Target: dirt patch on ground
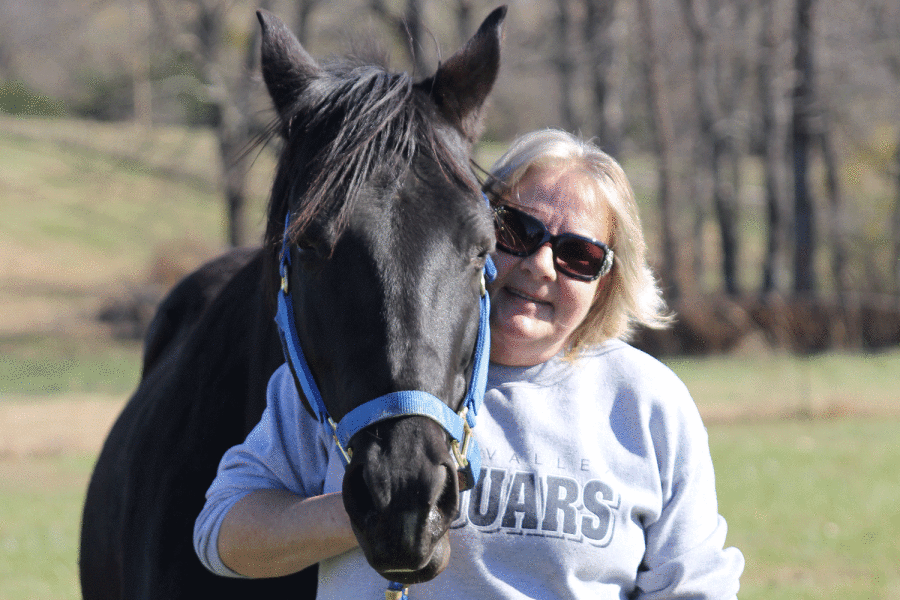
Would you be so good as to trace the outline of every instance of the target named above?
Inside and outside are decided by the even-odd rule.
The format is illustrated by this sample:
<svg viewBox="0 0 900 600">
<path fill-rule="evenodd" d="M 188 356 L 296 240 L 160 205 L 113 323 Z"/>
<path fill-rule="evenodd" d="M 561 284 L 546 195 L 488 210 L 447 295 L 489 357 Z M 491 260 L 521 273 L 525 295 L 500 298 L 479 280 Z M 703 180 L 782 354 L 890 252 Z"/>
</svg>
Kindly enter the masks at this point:
<svg viewBox="0 0 900 600">
<path fill-rule="evenodd" d="M 48 400 L 4 400 L 0 405 L 0 458 L 11 457 L 52 456 L 66 454 L 95 454 L 99 451 L 111 427 L 125 404 L 124 399 L 91 395 L 72 395 Z M 833 405 L 814 411 L 794 409 L 770 410 L 748 410 L 744 407 L 709 407 L 701 411 L 706 425 L 714 425 L 801 420 L 826 420 L 844 418 L 900 418 L 900 408 L 892 410 L 874 409 Z"/>
<path fill-rule="evenodd" d="M 38 401 L 28 400 L 4 400 L 0 405 L 0 457 L 43 456 L 65 454 L 92 454 L 98 452 L 112 425 L 124 405 L 123 399 L 105 397 L 72 395 L 59 398 Z"/>
<path fill-rule="evenodd" d="M 836 402 L 813 407 L 745 406 L 728 405 L 722 406 L 707 406 L 699 408 L 705 425 L 733 425 L 787 421 L 821 421 L 843 419 L 900 419 L 900 405 L 860 405 L 848 402 Z"/>
</svg>

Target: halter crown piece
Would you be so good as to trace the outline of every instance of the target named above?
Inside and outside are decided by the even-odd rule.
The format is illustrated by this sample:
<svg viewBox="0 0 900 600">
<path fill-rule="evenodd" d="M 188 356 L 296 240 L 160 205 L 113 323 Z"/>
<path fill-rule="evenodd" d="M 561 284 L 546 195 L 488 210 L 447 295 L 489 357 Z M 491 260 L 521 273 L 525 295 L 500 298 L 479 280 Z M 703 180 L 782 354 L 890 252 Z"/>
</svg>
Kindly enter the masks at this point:
<svg viewBox="0 0 900 600">
<path fill-rule="evenodd" d="M 329 427 L 345 466 L 350 462 L 352 451 L 348 446 L 350 439 L 360 430 L 375 423 L 392 418 L 417 415 L 431 418 L 443 427 L 450 437 L 451 450 L 464 480 L 463 489 L 470 489 L 477 485 L 481 469 L 481 457 L 479 445 L 472 434 L 478 411 L 483 401 L 486 388 L 490 346 L 489 320 L 490 302 L 485 285 L 496 277 L 496 268 L 489 256 L 482 272 L 479 322 L 470 384 L 459 411 L 455 412 L 437 397 L 424 391 L 414 390 L 393 392 L 371 400 L 350 411 L 337 424 L 330 416 L 306 360 L 298 338 L 288 277 L 290 254 L 287 234 L 290 216 L 289 212 L 285 220 L 285 229 L 280 260 L 281 287 L 277 294 L 277 310 L 275 319 L 279 332 L 285 357 L 320 424 Z M 385 593 L 387 600 L 407 600 L 406 588 L 392 581 Z"/>
</svg>

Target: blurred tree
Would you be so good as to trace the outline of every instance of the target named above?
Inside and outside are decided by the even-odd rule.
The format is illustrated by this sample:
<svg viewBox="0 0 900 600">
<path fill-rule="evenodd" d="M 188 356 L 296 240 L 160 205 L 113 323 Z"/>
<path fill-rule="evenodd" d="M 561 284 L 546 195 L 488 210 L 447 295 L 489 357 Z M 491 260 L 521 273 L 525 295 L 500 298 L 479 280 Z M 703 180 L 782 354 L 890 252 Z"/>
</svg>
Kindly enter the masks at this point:
<svg viewBox="0 0 900 600">
<path fill-rule="evenodd" d="M 851 284 L 849 280 L 848 263 L 847 232 L 848 224 L 844 198 L 840 182 L 839 169 L 839 162 L 828 117 L 823 111 L 818 120 L 819 130 L 815 133 L 822 156 L 825 178 L 825 191 L 829 199 L 830 235 L 829 244 L 831 251 L 831 266 L 834 289 L 837 295 L 841 307 L 846 309 L 846 293 L 850 288 Z"/>
<path fill-rule="evenodd" d="M 867 5 L 868 26 L 877 54 L 882 60 L 891 76 L 894 90 L 893 98 L 895 111 L 900 112 L 900 45 L 898 41 L 900 29 L 900 5 L 894 0 L 874 0 Z M 894 195 L 887 237 L 890 241 L 890 253 L 889 257 L 890 271 L 889 275 L 893 293 L 898 296 L 897 300 L 900 304 L 900 125 L 895 121 L 895 137 L 893 154 L 888 167 L 888 177 L 893 180 Z"/>
<path fill-rule="evenodd" d="M 725 173 L 726 163 L 734 152 L 733 141 L 717 83 L 720 67 L 713 54 L 718 52 L 711 39 L 711 26 L 706 3 L 695 0 L 681 0 L 682 13 L 690 35 L 691 45 L 691 65 L 688 71 L 693 86 L 699 125 L 698 140 L 694 147 L 695 154 L 694 177 L 699 181 L 709 178 L 714 208 L 720 230 L 720 247 L 722 255 L 722 275 L 726 293 L 733 296 L 738 294 L 738 273 L 737 200 L 735 196 L 735 186 L 730 185 Z M 700 204 L 695 208 L 702 216 L 704 204 L 700 196 L 706 190 L 700 189 L 694 200 Z M 734 81 L 727 81 L 724 86 L 737 87 Z"/>
<path fill-rule="evenodd" d="M 895 145 L 892 167 L 895 190 L 894 202 L 891 221 L 891 254 L 890 259 L 891 275 L 893 283 L 893 292 L 898 296 L 898 302 L 900 302 L 900 137 L 899 135 Z"/>
<path fill-rule="evenodd" d="M 131 54 L 132 82 L 132 90 L 134 110 L 134 120 L 145 130 L 152 127 L 153 117 L 153 92 L 151 82 L 151 42 L 149 18 L 149 11 L 144 0 L 131 0 L 129 7 L 129 22 L 130 36 L 133 41 Z"/>
<path fill-rule="evenodd" d="M 574 93 L 575 89 L 576 60 L 573 54 L 573 42 L 571 32 L 573 25 L 570 0 L 556 0 L 556 14 L 553 26 L 553 43 L 551 63 L 556 73 L 558 88 L 559 106 L 561 121 L 560 126 L 569 131 L 578 131 L 580 127 L 575 105 Z"/>
<path fill-rule="evenodd" d="M 11 80 L 17 77 L 15 66 L 14 53 L 14 45 L 11 43 L 8 35 L 3 35 L 4 32 L 0 28 L 0 81 L 6 81 Z"/>
<path fill-rule="evenodd" d="M 148 0 L 157 28 L 169 48 L 186 58 L 202 81 L 205 101 L 212 107 L 212 123 L 217 139 L 222 172 L 227 243 L 232 246 L 241 246 L 256 241 L 248 239 L 246 210 L 247 198 L 246 180 L 251 161 L 249 152 L 255 127 L 252 121 L 254 113 L 251 107 L 251 92 L 257 67 L 258 26 L 253 22 L 243 45 L 242 58 L 236 75 L 231 72 L 234 67 L 224 57 L 224 48 L 228 37 L 227 20 L 230 3 L 223 0 L 185 0 L 177 6 L 158 0 Z M 271 8 L 271 0 L 258 0 L 259 9 Z"/>
<path fill-rule="evenodd" d="M 454 13 L 456 26 L 456 46 L 460 46 L 466 43 L 475 31 L 475 25 L 473 21 L 474 5 L 472 0 L 456 0 Z"/>
<path fill-rule="evenodd" d="M 582 37 L 587 51 L 587 68 L 589 72 L 589 111 L 592 134 L 596 136 L 602 148 L 613 157 L 620 157 L 622 139 L 620 98 L 613 90 L 613 71 L 615 66 L 616 42 L 613 32 L 617 21 L 617 0 L 583 0 L 584 14 Z"/>
<path fill-rule="evenodd" d="M 783 258 L 785 243 L 786 202 L 784 196 L 784 133 L 777 106 L 780 95 L 775 87 L 778 58 L 776 32 L 776 0 L 760 0 L 761 23 L 759 30 L 759 55 L 757 65 L 757 92 L 759 97 L 760 115 L 759 145 L 763 163 L 767 232 L 767 239 L 763 261 L 761 293 L 767 294 L 780 289 L 779 272 Z"/>
<path fill-rule="evenodd" d="M 792 129 L 791 136 L 793 160 L 794 194 L 794 291 L 799 294 L 808 294 L 816 291 L 815 265 L 814 258 L 816 247 L 815 208 L 809 183 L 809 164 L 812 136 L 812 121 L 816 112 L 813 82 L 814 73 L 813 54 L 813 20 L 815 0 L 794 0 L 794 28 L 793 35 L 795 47 L 794 56 L 795 82 L 792 95 Z"/>
<path fill-rule="evenodd" d="M 295 10 L 295 16 L 293 29 L 298 39 L 304 46 L 308 46 L 310 39 L 310 30 L 313 13 L 318 6 L 323 3 L 323 0 L 294 0 Z"/>
<path fill-rule="evenodd" d="M 410 62 L 414 67 L 414 72 L 420 75 L 429 72 L 423 43 L 422 0 L 406 0 L 405 10 L 402 15 L 393 13 L 386 5 L 384 0 L 369 0 L 369 7 L 394 33 L 407 53 Z"/>
<path fill-rule="evenodd" d="M 642 48 L 642 60 L 643 78 L 650 110 L 650 127 L 652 131 L 653 145 L 657 163 L 657 201 L 660 213 L 661 258 L 662 264 L 660 276 L 668 298 L 675 299 L 680 296 L 678 246 L 675 235 L 675 202 L 673 158 L 674 136 L 668 98 L 663 78 L 660 56 L 654 32 L 652 0 L 637 0 L 638 37 Z"/>
</svg>

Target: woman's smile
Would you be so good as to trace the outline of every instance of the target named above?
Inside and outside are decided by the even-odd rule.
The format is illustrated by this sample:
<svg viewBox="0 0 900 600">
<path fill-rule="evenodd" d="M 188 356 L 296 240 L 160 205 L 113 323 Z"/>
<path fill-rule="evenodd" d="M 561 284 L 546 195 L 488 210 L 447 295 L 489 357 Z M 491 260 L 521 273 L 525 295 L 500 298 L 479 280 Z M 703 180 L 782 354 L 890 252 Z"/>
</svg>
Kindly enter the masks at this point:
<svg viewBox="0 0 900 600">
<path fill-rule="evenodd" d="M 529 294 L 519 289 L 507 286 L 502 290 L 510 295 L 523 301 L 523 303 L 530 304 L 545 305 L 552 308 L 552 303 L 546 300 L 543 300 L 534 295 Z"/>
</svg>

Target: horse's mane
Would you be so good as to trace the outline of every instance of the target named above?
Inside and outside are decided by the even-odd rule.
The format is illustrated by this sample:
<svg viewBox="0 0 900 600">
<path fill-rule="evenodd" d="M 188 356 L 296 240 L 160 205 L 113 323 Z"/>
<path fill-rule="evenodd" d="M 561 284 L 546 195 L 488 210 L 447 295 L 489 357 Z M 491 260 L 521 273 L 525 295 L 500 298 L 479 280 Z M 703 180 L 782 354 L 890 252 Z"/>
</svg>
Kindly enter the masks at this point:
<svg viewBox="0 0 900 600">
<path fill-rule="evenodd" d="M 357 59 L 323 64 L 322 73 L 300 95 L 287 117 L 283 116 L 270 128 L 272 132 L 280 131 L 285 139 L 275 176 L 269 206 L 265 242 L 269 256 L 276 256 L 281 246 L 288 210 L 292 210 L 289 240 L 293 243 L 315 217 L 323 214 L 333 220 L 339 232 L 360 194 L 361 187 L 384 165 L 393 165 L 397 174 L 409 168 L 416 152 L 426 152 L 433 157 L 450 183 L 472 187 L 473 181 L 468 164 L 461 165 L 455 153 L 437 135 L 438 112 L 426 93 L 417 93 L 415 88 L 430 85 L 429 80 L 417 85 L 408 73 L 392 73 L 382 65 L 364 64 Z"/>
</svg>

